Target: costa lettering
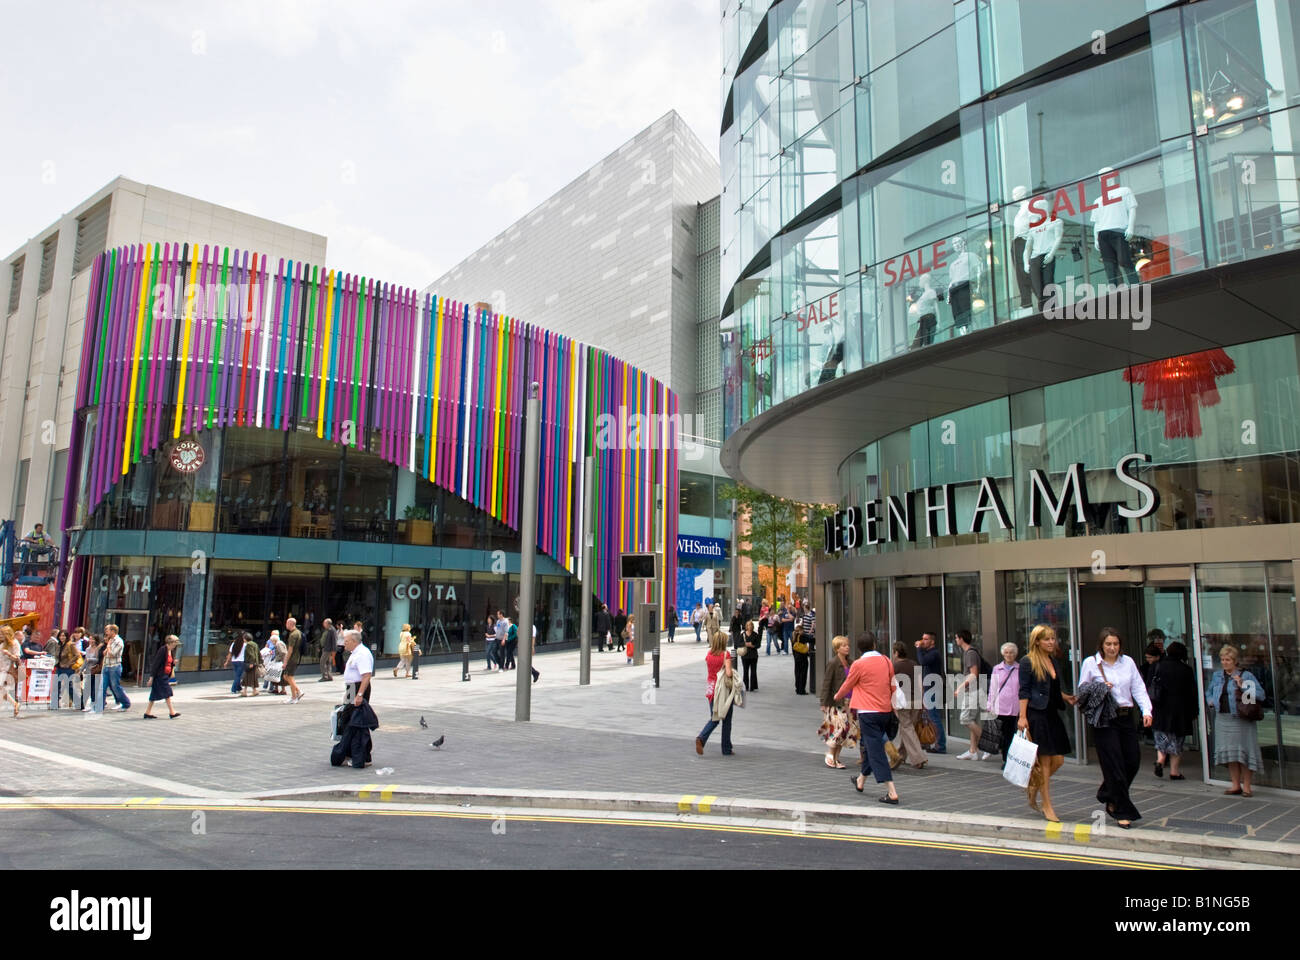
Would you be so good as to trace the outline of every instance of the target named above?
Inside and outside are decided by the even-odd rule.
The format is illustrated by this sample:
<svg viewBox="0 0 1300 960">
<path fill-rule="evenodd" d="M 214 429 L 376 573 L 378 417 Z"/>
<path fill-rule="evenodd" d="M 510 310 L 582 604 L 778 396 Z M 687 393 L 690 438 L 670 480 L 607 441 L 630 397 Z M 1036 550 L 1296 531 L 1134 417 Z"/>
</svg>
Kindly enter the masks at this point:
<svg viewBox="0 0 1300 960">
<path fill-rule="evenodd" d="M 426 595 L 433 599 L 439 600 L 456 601 L 457 597 L 454 585 L 429 584 L 414 583 L 403 581 L 394 585 L 392 591 L 394 598 L 400 600 L 417 600 Z"/>
<path fill-rule="evenodd" d="M 963 529 L 956 514 L 956 483 L 925 487 L 838 510 L 824 520 L 824 553 L 836 554 L 863 544 L 870 546 L 892 542 L 916 542 L 920 528 L 919 519 L 924 519 L 926 531 L 931 538 L 983 532 L 986 519 L 993 519 L 1001 529 L 1009 529 L 1013 523 L 995 477 L 979 478 L 975 505 Z M 1072 512 L 1075 522 L 1086 523 L 1090 506 L 1084 463 L 1073 463 L 1066 469 L 1059 495 L 1044 470 L 1029 470 L 1028 527 L 1042 527 L 1046 515 L 1058 527 L 1067 523 Z M 1113 468 L 1118 481 L 1139 494 L 1139 506 L 1117 505 L 1118 514 L 1127 519 L 1140 519 L 1153 515 L 1159 507 L 1159 493 L 1154 487 L 1130 472 L 1131 465 L 1151 462 L 1148 454 L 1132 453 L 1120 458 Z"/>
</svg>

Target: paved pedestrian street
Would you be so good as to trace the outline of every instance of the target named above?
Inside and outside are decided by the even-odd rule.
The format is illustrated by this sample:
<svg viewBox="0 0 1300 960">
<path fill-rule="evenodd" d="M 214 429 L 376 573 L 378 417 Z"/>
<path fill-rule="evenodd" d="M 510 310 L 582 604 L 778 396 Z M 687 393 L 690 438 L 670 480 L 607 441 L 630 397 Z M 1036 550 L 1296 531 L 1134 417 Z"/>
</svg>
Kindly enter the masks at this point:
<svg viewBox="0 0 1300 960">
<path fill-rule="evenodd" d="M 958 761 L 950 738 L 949 756 L 933 757 L 924 771 L 898 770 L 899 808 L 884 808 L 874 782 L 858 795 L 851 782 L 856 754 L 845 751 L 843 772 L 825 767 L 817 696 L 795 696 L 791 657 L 761 657 L 759 685 L 734 720 L 735 756 L 722 757 L 717 732 L 699 757 L 692 743 L 705 718 L 703 646 L 689 642 L 663 645 L 662 685 L 654 688 L 650 666 L 628 666 L 622 654 L 592 652 L 591 686 L 579 687 L 576 650 L 538 656 L 541 681 L 532 687 L 532 722 L 515 723 L 515 674 L 488 673 L 474 660 L 470 682 L 462 682 L 459 663 L 423 666 L 419 680 L 397 679 L 380 665 L 372 703 L 380 719 L 371 770 L 329 766 L 329 711 L 341 697 L 342 682 L 321 683 L 308 671 L 298 677 L 307 697 L 298 705 L 270 694 L 244 700 L 229 694 L 229 682 L 176 683 L 174 702 L 182 717 L 146 723 L 140 720 L 148 690 L 131 688 L 131 711 L 98 715 L 28 707 L 20 720 L 0 720 L 0 752 L 5 768 L 4 797 L 336 798 L 371 791 L 402 799 L 492 798 L 593 810 L 675 803 L 681 811 L 915 829 L 923 827 L 956 836 L 995 836 L 1138 851 L 1181 850 L 1191 857 L 1278 865 L 1300 851 L 1300 804 L 1276 792 L 1260 790 L 1249 800 L 1222 796 L 1222 787 L 1189 780 L 1177 784 L 1155 779 L 1145 764 L 1132 793 L 1144 816 L 1134 831 L 1101 828 L 1095 795 L 1100 769 L 1068 764 L 1053 781 L 1053 795 L 1064 825 L 1050 825 L 1027 809 L 1023 792 L 1002 780 L 997 761 Z M 429 745 L 438 735 L 447 738 L 439 750 Z"/>
</svg>

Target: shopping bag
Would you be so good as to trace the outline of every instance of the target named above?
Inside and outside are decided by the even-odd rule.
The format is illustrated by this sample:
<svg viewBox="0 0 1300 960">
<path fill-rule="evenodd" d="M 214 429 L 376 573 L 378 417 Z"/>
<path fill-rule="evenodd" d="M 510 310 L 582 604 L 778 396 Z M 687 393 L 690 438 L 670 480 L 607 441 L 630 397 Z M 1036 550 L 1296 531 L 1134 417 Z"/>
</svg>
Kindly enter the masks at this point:
<svg viewBox="0 0 1300 960">
<path fill-rule="evenodd" d="M 981 732 L 978 743 L 978 749 L 984 753 L 993 754 L 1001 752 L 1001 723 L 998 717 L 983 720 L 981 728 Z"/>
<path fill-rule="evenodd" d="M 281 682 L 283 670 L 283 662 L 273 662 L 267 667 L 266 678 L 270 683 L 277 683 Z"/>
<path fill-rule="evenodd" d="M 1003 777 L 1012 784 L 1023 788 L 1028 786 L 1037 757 L 1038 747 L 1024 731 L 1020 731 L 1012 740 L 1008 753 L 1008 758 L 1003 770 Z"/>
<path fill-rule="evenodd" d="M 331 742 L 336 743 L 342 741 L 343 731 L 350 717 L 351 711 L 351 704 L 337 704 L 331 711 Z"/>
</svg>

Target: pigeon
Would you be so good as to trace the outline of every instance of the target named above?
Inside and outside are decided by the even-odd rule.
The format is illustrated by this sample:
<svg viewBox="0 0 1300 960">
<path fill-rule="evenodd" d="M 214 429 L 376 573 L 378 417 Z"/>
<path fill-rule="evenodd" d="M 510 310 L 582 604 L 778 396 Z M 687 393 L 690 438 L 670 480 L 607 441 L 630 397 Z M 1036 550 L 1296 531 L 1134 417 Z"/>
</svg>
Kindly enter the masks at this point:
<svg viewBox="0 0 1300 960">
<path fill-rule="evenodd" d="M 436 748 L 440 748 L 444 744 L 445 740 L 445 735 L 442 735 L 435 741 L 430 744 L 431 747 Z"/>
<path fill-rule="evenodd" d="M 419 720 L 420 727 L 423 729 L 427 729 L 428 725 L 424 717 L 422 715 Z"/>
</svg>

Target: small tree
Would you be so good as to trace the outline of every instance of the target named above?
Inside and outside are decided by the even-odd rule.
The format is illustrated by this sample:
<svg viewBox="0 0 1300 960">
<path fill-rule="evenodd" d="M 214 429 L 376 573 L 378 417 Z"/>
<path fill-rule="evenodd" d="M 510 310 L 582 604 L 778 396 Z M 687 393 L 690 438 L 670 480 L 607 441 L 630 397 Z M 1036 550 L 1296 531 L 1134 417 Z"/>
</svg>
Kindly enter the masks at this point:
<svg viewBox="0 0 1300 960">
<path fill-rule="evenodd" d="M 757 564 L 761 581 L 763 568 L 770 567 L 772 571 L 772 600 L 780 594 L 780 570 L 791 566 L 796 555 L 800 551 L 807 557 L 810 578 L 814 547 L 821 541 L 823 519 L 831 512 L 829 508 L 781 498 L 740 484 L 731 483 L 723 487 L 719 495 L 736 502 L 738 512 L 749 521 L 750 531 L 740 539 L 749 542 L 749 547 L 736 546 L 737 555 L 753 560 Z"/>
</svg>

